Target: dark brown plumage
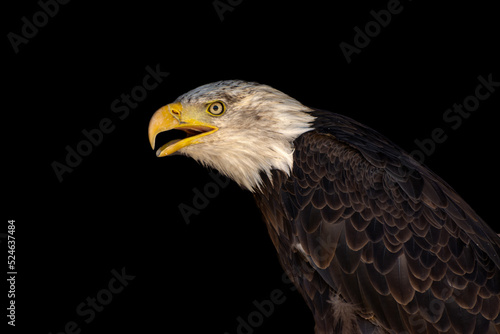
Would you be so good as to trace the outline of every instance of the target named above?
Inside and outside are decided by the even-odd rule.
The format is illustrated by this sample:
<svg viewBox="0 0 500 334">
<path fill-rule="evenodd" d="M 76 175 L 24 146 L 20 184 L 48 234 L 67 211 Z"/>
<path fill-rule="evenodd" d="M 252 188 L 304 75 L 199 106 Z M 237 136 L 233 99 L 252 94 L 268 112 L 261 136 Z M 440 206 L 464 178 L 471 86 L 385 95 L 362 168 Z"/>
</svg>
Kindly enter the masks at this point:
<svg viewBox="0 0 500 334">
<path fill-rule="evenodd" d="M 254 196 L 267 224 L 269 233 L 287 273 L 295 283 L 312 311 L 316 322 L 316 333 L 348 333 L 360 330 L 364 333 L 381 332 L 408 333 L 498 333 L 500 318 L 500 243 L 498 237 L 451 187 L 396 146 L 374 131 L 344 116 L 316 110 L 312 115 L 316 117 L 315 130 L 305 133 L 296 139 L 292 174 L 289 178 L 282 172 L 274 171 L 272 184 L 264 175 L 267 184 Z M 345 308 L 347 312 L 332 312 L 332 303 L 337 308 Z M 303 249 L 296 248 L 297 240 Z"/>
<path fill-rule="evenodd" d="M 373 130 L 344 116 L 306 107 L 283 93 L 265 85 L 237 80 L 230 80 L 204 85 L 184 94 L 173 103 L 159 109 L 152 117 L 148 131 L 152 147 L 157 133 L 177 128 L 188 132 L 186 139 L 170 141 L 159 149 L 157 155 L 185 154 L 229 176 L 244 188 L 253 192 L 282 265 L 304 298 L 315 318 L 316 334 L 347 333 L 500 333 L 500 239 L 449 185 L 394 144 Z M 214 103 L 219 107 L 215 113 L 210 111 Z"/>
</svg>

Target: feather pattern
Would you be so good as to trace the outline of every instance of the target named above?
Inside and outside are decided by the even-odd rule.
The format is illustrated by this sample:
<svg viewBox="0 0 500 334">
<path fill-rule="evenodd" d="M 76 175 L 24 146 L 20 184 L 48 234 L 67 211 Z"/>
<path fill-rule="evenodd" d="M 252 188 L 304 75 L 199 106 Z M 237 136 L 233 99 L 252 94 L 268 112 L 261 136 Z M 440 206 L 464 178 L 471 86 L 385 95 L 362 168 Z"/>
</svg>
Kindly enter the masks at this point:
<svg viewBox="0 0 500 334">
<path fill-rule="evenodd" d="M 376 132 L 344 116 L 315 110 L 311 114 L 316 118 L 314 129 L 299 136 L 294 142 L 293 167 L 290 175 L 274 170 L 272 183 L 263 176 L 264 186 L 254 194 L 258 205 L 262 211 L 283 266 L 296 285 L 313 312 L 316 322 L 316 333 L 371 333 L 375 331 L 395 333 L 497 333 L 500 321 L 500 243 L 498 237 L 454 191 L 451 187 L 430 171 L 416 162 L 407 154 Z M 293 252 L 290 246 L 295 243 L 302 245 L 303 253 Z M 286 233 L 280 228 L 284 224 L 289 226 Z M 270 208 L 283 207 L 282 212 Z"/>
<path fill-rule="evenodd" d="M 302 295 L 314 316 L 316 334 L 337 333 L 500 333 L 500 239 L 450 186 L 394 144 L 373 130 L 345 116 L 309 108 L 283 93 L 269 86 L 237 80 L 230 80 L 204 85 L 181 96 L 176 101 L 188 110 L 203 110 L 210 101 L 222 101 L 228 109 L 221 117 L 210 118 L 211 124 L 219 129 L 195 144 L 184 147 L 178 151 L 214 168 L 252 192 L 267 224 L 268 231 L 283 267 Z"/>
</svg>

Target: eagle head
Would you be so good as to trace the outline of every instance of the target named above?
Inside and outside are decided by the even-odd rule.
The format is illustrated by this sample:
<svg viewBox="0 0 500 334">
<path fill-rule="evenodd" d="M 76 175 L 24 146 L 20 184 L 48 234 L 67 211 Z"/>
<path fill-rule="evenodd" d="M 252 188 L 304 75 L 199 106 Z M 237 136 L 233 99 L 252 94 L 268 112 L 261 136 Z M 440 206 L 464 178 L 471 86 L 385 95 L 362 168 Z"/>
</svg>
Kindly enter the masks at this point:
<svg viewBox="0 0 500 334">
<path fill-rule="evenodd" d="M 157 110 L 150 120 L 148 132 L 151 145 L 154 149 L 157 134 L 174 129 L 184 131 L 187 136 L 183 139 L 172 140 L 160 147 L 156 153 L 158 157 L 180 154 L 191 157 L 206 166 L 214 168 L 235 181 L 242 187 L 252 191 L 259 188 L 262 181 L 261 176 L 262 171 L 271 177 L 271 170 L 280 169 L 289 175 L 293 162 L 294 140 L 303 133 L 311 130 L 314 117 L 309 114 L 312 110 L 289 96 L 269 86 L 257 83 L 237 80 L 215 82 L 201 86 L 182 95 L 173 102 Z"/>
</svg>

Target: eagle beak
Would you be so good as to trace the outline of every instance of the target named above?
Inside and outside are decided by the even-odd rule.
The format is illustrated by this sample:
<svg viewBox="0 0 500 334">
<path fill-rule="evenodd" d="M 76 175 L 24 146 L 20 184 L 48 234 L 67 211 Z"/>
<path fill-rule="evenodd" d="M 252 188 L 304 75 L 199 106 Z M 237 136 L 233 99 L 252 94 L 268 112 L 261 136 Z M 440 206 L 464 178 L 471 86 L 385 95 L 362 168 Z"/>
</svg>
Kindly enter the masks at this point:
<svg viewBox="0 0 500 334">
<path fill-rule="evenodd" d="M 155 148 L 155 138 L 160 133 L 174 129 L 183 130 L 188 136 L 184 139 L 177 139 L 170 141 L 159 148 L 156 153 L 157 157 L 162 157 L 170 155 L 184 147 L 195 144 L 200 142 L 200 138 L 210 134 L 218 130 L 218 128 L 210 124 L 205 123 L 189 117 L 185 117 L 183 107 L 181 103 L 173 103 L 165 106 L 156 111 L 152 117 L 149 124 L 148 133 L 150 143 L 153 149 Z"/>
</svg>

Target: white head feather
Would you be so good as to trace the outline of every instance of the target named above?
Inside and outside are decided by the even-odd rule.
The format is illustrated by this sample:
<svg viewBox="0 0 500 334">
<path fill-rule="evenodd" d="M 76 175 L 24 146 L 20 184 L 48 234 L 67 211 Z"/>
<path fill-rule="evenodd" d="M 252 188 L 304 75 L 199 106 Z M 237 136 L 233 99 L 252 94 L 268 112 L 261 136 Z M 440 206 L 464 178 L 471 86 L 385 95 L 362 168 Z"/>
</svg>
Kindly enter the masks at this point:
<svg viewBox="0 0 500 334">
<path fill-rule="evenodd" d="M 256 83 L 236 80 L 221 81 L 201 86 L 180 96 L 175 102 L 180 102 L 184 107 L 193 104 L 204 104 L 211 101 L 218 100 L 224 102 L 227 108 L 222 116 L 213 118 L 212 124 L 217 126 L 219 130 L 203 138 L 202 142 L 182 148 L 179 153 L 189 156 L 205 165 L 216 169 L 223 174 L 231 178 L 241 186 L 251 191 L 259 189 L 262 181 L 261 172 L 266 173 L 271 179 L 271 170 L 276 169 L 281 170 L 289 176 L 293 163 L 293 141 L 302 134 L 310 130 L 314 119 L 309 113 L 312 110 L 285 94 L 269 86 Z"/>
</svg>

